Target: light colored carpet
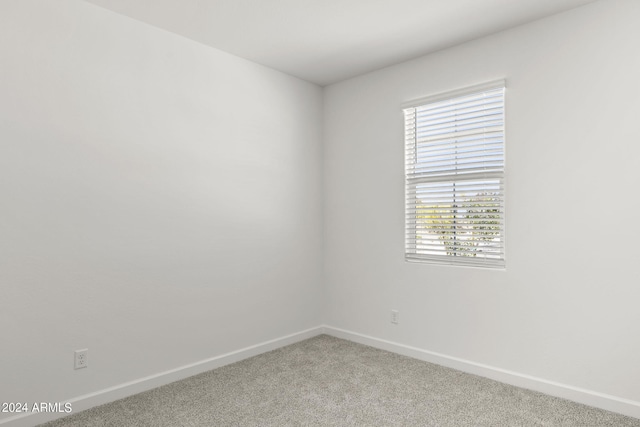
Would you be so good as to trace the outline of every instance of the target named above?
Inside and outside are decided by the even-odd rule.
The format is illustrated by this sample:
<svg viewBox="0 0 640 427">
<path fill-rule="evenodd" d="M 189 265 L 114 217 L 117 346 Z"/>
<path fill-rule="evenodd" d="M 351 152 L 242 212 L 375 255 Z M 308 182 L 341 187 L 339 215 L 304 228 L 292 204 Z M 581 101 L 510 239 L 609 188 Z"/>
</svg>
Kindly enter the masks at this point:
<svg viewBox="0 0 640 427">
<path fill-rule="evenodd" d="M 323 335 L 195 376 L 46 424 L 47 427 L 76 426 L 112 426 L 116 427 L 139 426 L 438 426 L 640 426 L 640 420 L 582 405 L 392 353 L 328 336 Z"/>
</svg>

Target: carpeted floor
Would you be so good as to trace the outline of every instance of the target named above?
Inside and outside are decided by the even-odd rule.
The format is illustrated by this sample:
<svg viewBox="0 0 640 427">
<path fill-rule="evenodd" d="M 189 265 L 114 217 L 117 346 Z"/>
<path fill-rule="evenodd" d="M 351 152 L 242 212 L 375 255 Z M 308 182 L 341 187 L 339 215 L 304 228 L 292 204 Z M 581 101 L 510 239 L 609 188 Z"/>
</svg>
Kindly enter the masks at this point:
<svg viewBox="0 0 640 427">
<path fill-rule="evenodd" d="M 49 427 L 74 426 L 112 426 L 116 427 L 139 426 L 422 426 L 635 426 L 640 427 L 640 419 L 631 418 L 504 384 L 480 377 L 343 340 L 323 335 L 111 403 L 69 416 L 43 425 Z"/>
</svg>

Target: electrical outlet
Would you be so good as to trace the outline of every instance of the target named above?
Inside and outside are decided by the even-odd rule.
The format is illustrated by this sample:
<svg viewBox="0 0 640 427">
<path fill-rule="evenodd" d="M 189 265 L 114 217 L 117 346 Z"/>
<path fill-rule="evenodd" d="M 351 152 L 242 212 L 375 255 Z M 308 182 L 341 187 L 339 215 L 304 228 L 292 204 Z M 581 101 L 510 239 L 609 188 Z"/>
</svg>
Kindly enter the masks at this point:
<svg viewBox="0 0 640 427">
<path fill-rule="evenodd" d="M 391 310 L 391 323 L 396 324 L 400 323 L 399 322 L 399 314 L 398 310 Z"/>
<path fill-rule="evenodd" d="M 80 350 L 76 350 L 74 353 L 74 369 L 79 369 L 88 367 L 88 349 L 82 349 Z"/>
</svg>

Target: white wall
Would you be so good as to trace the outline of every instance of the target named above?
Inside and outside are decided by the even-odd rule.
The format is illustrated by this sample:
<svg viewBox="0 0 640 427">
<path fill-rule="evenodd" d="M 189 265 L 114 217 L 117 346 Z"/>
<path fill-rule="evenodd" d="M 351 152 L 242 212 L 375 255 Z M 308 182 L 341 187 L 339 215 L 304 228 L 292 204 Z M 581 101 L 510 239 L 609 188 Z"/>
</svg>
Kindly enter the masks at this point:
<svg viewBox="0 0 640 427">
<path fill-rule="evenodd" d="M 319 87 L 80 1 L 3 0 L 0 4 L 0 288 L 0 402 L 58 402 L 320 325 L 321 321 L 321 135 L 322 91 Z M 72 370 L 74 349 L 89 347 L 90 369 Z"/>
<path fill-rule="evenodd" d="M 606 0 L 327 87 L 325 91 L 325 268 L 327 295 L 327 323 L 334 327 L 621 398 L 640 401 L 640 290 L 637 247 L 640 237 L 638 188 L 640 148 L 640 58 L 638 51 L 640 36 L 640 2 L 636 0 Z M 507 78 L 507 271 L 406 263 L 403 258 L 404 232 L 403 121 L 400 105 L 409 100 L 500 78 Z M 400 325 L 390 324 L 390 308 L 400 311 Z"/>
</svg>

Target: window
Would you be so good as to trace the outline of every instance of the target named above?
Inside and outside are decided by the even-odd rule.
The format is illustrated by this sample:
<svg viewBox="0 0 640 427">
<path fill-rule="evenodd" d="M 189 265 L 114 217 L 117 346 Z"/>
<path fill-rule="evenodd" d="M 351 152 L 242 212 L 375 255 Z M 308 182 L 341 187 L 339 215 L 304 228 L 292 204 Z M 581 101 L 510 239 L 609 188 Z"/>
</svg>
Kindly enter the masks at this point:
<svg viewBox="0 0 640 427">
<path fill-rule="evenodd" d="M 503 268 L 505 264 L 504 153 L 504 80 L 411 103 L 404 109 L 405 123 L 405 213 L 405 256 L 407 260 L 460 265 Z"/>
</svg>

